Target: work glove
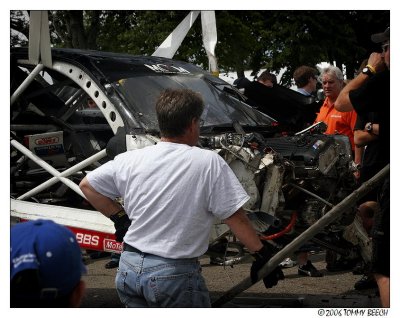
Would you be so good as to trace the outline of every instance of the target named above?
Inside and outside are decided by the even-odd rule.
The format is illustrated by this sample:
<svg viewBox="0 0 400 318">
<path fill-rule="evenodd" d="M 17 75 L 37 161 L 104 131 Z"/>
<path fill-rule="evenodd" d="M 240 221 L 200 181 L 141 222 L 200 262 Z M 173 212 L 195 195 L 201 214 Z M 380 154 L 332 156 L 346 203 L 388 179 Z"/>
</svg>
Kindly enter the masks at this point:
<svg viewBox="0 0 400 318">
<path fill-rule="evenodd" d="M 265 244 L 261 249 L 253 254 L 251 255 L 256 259 L 252 264 L 251 268 L 250 273 L 251 280 L 253 284 L 257 282 L 257 275 L 259 270 L 269 261 L 272 256 L 270 249 Z M 279 280 L 284 280 L 284 275 L 279 265 L 269 274 L 263 278 L 263 282 L 266 288 L 271 288 L 277 284 Z"/>
<path fill-rule="evenodd" d="M 131 224 L 131 221 L 128 216 L 124 210 L 125 209 L 121 209 L 121 210 L 114 214 L 110 216 L 111 221 L 114 223 L 116 240 L 118 242 L 123 242 L 123 239 L 128 229 Z"/>
</svg>

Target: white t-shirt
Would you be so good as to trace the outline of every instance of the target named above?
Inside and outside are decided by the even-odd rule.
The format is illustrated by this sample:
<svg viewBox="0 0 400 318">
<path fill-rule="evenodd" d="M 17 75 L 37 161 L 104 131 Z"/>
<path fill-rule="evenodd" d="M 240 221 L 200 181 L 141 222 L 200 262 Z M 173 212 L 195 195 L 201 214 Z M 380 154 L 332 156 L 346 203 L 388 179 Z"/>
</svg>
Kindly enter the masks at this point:
<svg viewBox="0 0 400 318">
<path fill-rule="evenodd" d="M 119 196 L 124 198 L 124 207 L 131 220 L 132 224 L 124 238 L 125 242 L 141 251 L 168 258 L 186 258 L 197 257 L 205 253 L 208 247 L 208 241 L 210 230 L 215 218 L 226 219 L 243 206 L 249 197 L 228 165 L 219 155 L 211 151 L 176 143 L 161 142 L 156 145 L 126 152 L 117 156 L 112 160 L 88 174 L 87 178 L 91 186 L 100 193 L 113 199 Z"/>
</svg>

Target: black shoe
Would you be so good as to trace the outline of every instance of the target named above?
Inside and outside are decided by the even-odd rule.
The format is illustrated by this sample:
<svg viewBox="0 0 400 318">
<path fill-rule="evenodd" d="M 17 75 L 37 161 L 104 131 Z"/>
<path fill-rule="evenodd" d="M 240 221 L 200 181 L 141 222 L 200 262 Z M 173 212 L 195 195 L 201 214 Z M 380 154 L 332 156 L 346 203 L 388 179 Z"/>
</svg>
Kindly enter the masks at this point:
<svg viewBox="0 0 400 318">
<path fill-rule="evenodd" d="M 309 259 L 305 265 L 299 265 L 298 270 L 298 274 L 300 275 L 314 277 L 322 277 L 323 275 L 322 273 L 315 268 Z"/>
<path fill-rule="evenodd" d="M 377 284 L 375 279 L 373 276 L 369 275 L 363 275 L 361 279 L 355 283 L 354 288 L 357 290 L 362 290 L 374 288 L 377 288 Z"/>
<path fill-rule="evenodd" d="M 108 269 L 117 268 L 119 266 L 119 262 L 120 261 L 113 260 L 109 261 L 109 262 L 105 264 L 105 268 Z"/>
</svg>

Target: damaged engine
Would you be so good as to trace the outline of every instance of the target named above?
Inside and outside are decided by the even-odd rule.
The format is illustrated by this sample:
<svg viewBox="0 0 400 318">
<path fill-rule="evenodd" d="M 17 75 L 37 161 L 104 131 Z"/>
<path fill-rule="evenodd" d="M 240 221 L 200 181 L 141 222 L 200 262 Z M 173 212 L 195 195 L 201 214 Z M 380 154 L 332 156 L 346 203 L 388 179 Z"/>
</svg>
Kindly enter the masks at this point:
<svg viewBox="0 0 400 318">
<path fill-rule="evenodd" d="M 317 221 L 335 205 L 341 201 L 355 189 L 355 180 L 353 174 L 355 170 L 349 141 L 347 137 L 322 134 L 311 126 L 310 129 L 297 135 L 268 138 L 264 138 L 258 134 L 228 134 L 201 139 L 203 146 L 214 149 L 227 161 L 233 170 L 251 198 L 244 207 L 248 212 L 249 217 L 253 224 L 260 233 L 262 238 L 273 241 L 276 247 L 281 248 Z M 332 223 L 314 239 L 315 243 L 351 257 L 350 244 L 342 240 L 342 232 L 353 222 L 356 210 L 352 207 L 344 211 L 339 219 Z M 338 247 L 339 242 L 342 246 Z"/>
</svg>

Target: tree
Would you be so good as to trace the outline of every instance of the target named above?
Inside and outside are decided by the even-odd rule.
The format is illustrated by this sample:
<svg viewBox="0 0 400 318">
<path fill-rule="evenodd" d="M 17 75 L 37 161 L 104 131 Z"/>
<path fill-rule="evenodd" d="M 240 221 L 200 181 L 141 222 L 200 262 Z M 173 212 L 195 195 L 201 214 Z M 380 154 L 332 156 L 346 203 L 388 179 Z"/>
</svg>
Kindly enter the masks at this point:
<svg viewBox="0 0 400 318">
<path fill-rule="evenodd" d="M 371 33 L 365 33 L 356 32 L 355 24 L 360 28 L 367 22 L 371 25 L 370 16 L 381 17 L 375 21 L 374 29 L 381 31 L 387 26 L 382 22 L 389 23 L 389 11 L 343 11 L 264 11 L 263 15 L 265 22 L 262 42 L 266 44 L 264 58 L 267 57 L 264 67 L 276 72 L 285 68 L 281 81 L 285 85 L 290 85 L 294 69 L 301 65 L 315 66 L 323 60 L 332 64 L 335 62 L 338 67 L 342 68 L 342 64 L 347 65 L 348 75 L 353 76 L 354 70 L 354 65 L 358 65 L 363 58 L 369 54 L 372 43 L 369 38 Z M 368 46 L 366 47 L 364 42 L 360 42 L 360 35 L 368 38 Z"/>
<path fill-rule="evenodd" d="M 239 77 L 244 76 L 244 71 L 251 69 L 255 75 L 262 67 L 274 72 L 286 69 L 281 79 L 281 84 L 290 86 L 294 69 L 301 65 L 315 66 L 322 61 L 334 63 L 341 68 L 342 64 L 346 65 L 347 76 L 351 78 L 361 61 L 377 48 L 370 40 L 370 34 L 382 31 L 390 23 L 389 11 L 216 11 L 218 42 L 215 51 L 221 71 L 236 71 Z M 151 55 L 162 42 L 190 11 L 98 11 L 50 11 L 49 18 L 52 44 L 56 47 L 66 47 L 121 52 L 140 55 Z M 181 45 L 174 58 L 190 62 L 207 69 L 208 59 L 202 44 L 201 24 L 198 18 Z M 11 11 L 11 28 L 27 35 L 27 22 L 23 20 L 19 11 Z M 19 40 L 11 33 L 11 45 L 23 45 L 26 41 Z"/>
<path fill-rule="evenodd" d="M 27 12 L 19 11 L 10 11 L 10 28 L 11 32 L 10 37 L 10 42 L 11 46 L 26 46 L 28 42 L 29 34 L 29 18 Z"/>
<path fill-rule="evenodd" d="M 97 35 L 100 30 L 100 17 L 101 11 L 84 11 L 74 10 L 72 11 L 50 11 L 49 18 L 50 27 L 52 38 L 52 42 L 55 46 L 64 47 L 86 49 L 98 49 L 97 40 Z"/>
<path fill-rule="evenodd" d="M 260 37 L 259 33 L 260 21 L 263 17 L 256 11 L 221 11 L 216 13 L 217 28 L 218 36 L 218 43 L 216 47 L 216 55 L 219 61 L 219 66 L 226 71 L 236 71 L 239 77 L 244 77 L 244 70 L 259 68 L 260 61 L 255 62 L 257 58 L 261 58 L 260 51 Z"/>
</svg>

